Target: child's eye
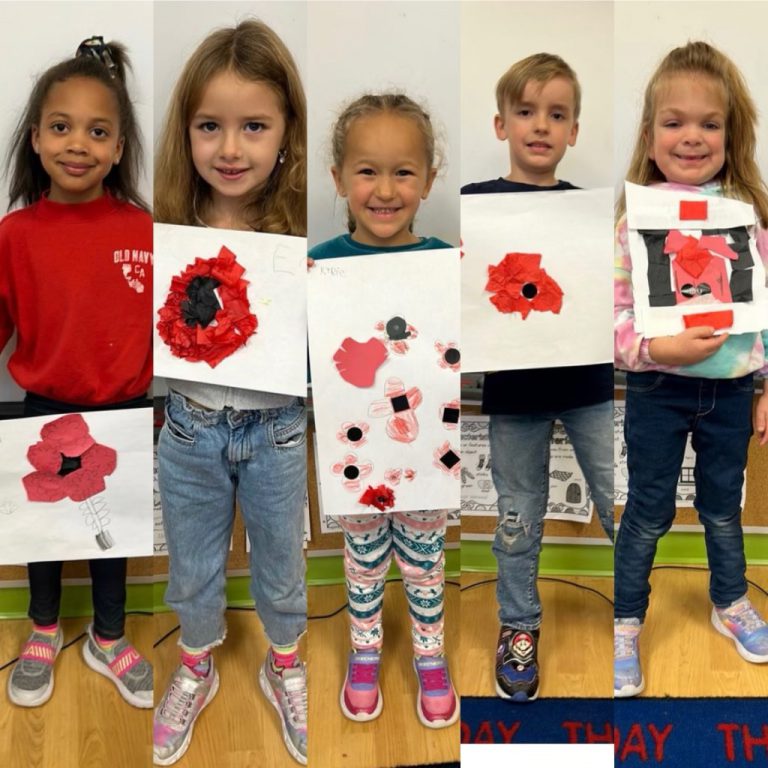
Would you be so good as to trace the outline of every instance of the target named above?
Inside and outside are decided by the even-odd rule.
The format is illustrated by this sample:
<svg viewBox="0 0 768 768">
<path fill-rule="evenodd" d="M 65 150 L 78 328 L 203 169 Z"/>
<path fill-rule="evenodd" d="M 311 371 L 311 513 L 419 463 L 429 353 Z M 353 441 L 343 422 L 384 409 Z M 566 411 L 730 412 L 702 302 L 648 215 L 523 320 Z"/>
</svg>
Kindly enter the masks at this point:
<svg viewBox="0 0 768 768">
<path fill-rule="evenodd" d="M 412 170 L 407 169 L 399 169 L 396 173 L 397 176 L 405 177 L 414 175 Z"/>
<path fill-rule="evenodd" d="M 100 139 L 108 138 L 109 135 L 106 129 L 100 127 L 96 127 L 92 129 L 91 133 L 95 138 Z"/>
<path fill-rule="evenodd" d="M 65 123 L 61 122 L 58 122 L 51 124 L 50 129 L 55 133 L 61 134 L 66 132 L 68 127 Z"/>
<path fill-rule="evenodd" d="M 263 123 L 255 121 L 248 121 L 244 127 L 246 132 L 257 133 L 264 131 L 266 127 Z"/>
<path fill-rule="evenodd" d="M 720 128 L 720 124 L 716 122 L 711 121 L 704 124 L 704 128 L 708 130 L 719 130 Z"/>
<path fill-rule="evenodd" d="M 517 110 L 517 115 L 523 117 L 527 117 L 531 115 L 532 113 L 530 109 L 526 108 L 521 108 Z"/>
<path fill-rule="evenodd" d="M 668 120 L 663 123 L 663 127 L 668 128 L 676 128 L 680 126 L 680 125 L 679 121 L 675 120 Z"/>
<path fill-rule="evenodd" d="M 218 126 L 214 121 L 206 121 L 197 125 L 198 129 L 204 133 L 211 133 L 217 130 Z"/>
<path fill-rule="evenodd" d="M 555 112 L 552 114 L 552 118 L 557 121 L 561 121 L 566 119 L 566 115 L 560 112 Z"/>
<path fill-rule="evenodd" d="M 374 175 L 374 170 L 370 168 L 362 168 L 357 171 L 358 175 L 359 174 L 371 176 Z"/>
</svg>

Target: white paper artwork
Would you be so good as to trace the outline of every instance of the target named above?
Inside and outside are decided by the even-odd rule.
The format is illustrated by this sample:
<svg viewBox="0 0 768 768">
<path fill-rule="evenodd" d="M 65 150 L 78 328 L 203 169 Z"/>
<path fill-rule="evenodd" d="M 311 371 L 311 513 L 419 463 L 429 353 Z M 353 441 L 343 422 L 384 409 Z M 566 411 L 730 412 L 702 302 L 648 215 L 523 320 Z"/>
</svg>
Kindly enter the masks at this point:
<svg viewBox="0 0 768 768">
<path fill-rule="evenodd" d="M 550 444 L 549 485 L 546 519 L 571 521 L 586 524 L 591 523 L 593 508 L 590 492 L 567 433 L 560 422 L 555 422 Z M 462 420 L 462 515 L 498 517 L 497 494 L 491 474 L 492 462 L 488 431 L 489 421 L 487 416 L 465 416 Z"/>
<path fill-rule="evenodd" d="M 306 396 L 306 239 L 297 237 L 197 227 L 154 224 L 154 374 L 159 376 L 255 390 L 301 396 Z"/>
<path fill-rule="evenodd" d="M 459 441 L 460 352 L 459 347 L 459 251 L 454 249 L 395 253 L 318 261 L 310 272 L 308 294 L 310 354 L 318 451 L 316 461 L 324 513 L 333 515 L 377 513 L 380 506 L 385 512 L 459 507 L 461 459 Z"/>
<path fill-rule="evenodd" d="M 766 328 L 768 315 L 768 293 L 765 270 L 755 242 L 755 214 L 752 206 L 741 201 L 675 190 L 657 189 L 626 183 L 628 242 L 632 264 L 632 283 L 635 317 L 635 330 L 648 338 L 677 334 L 692 326 L 702 325 L 733 333 L 757 332 Z"/>
<path fill-rule="evenodd" d="M 610 362 L 613 358 L 612 318 L 613 202 L 611 189 L 524 194 L 514 193 L 461 196 L 462 236 L 462 372 L 469 372 L 580 365 Z"/>
<path fill-rule="evenodd" d="M 88 559 L 112 557 L 149 556 L 153 551 L 153 489 L 152 408 L 25 418 L 0 421 L 0 564 L 23 563 L 31 561 Z"/>
</svg>

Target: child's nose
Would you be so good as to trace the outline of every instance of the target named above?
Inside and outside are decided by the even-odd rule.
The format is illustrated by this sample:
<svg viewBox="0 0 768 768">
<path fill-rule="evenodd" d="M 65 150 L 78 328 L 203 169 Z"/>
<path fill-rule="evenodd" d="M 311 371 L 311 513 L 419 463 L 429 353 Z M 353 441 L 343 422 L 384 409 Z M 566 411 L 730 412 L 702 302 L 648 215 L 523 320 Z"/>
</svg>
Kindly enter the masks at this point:
<svg viewBox="0 0 768 768">
<path fill-rule="evenodd" d="M 387 199 L 393 196 L 394 192 L 394 186 L 392 181 L 387 175 L 380 175 L 377 179 L 377 186 L 376 191 L 379 198 Z"/>
<path fill-rule="evenodd" d="M 240 144 L 237 132 L 231 131 L 224 131 L 222 134 L 222 139 L 220 149 L 221 155 L 224 157 L 238 157 L 240 154 Z"/>
</svg>

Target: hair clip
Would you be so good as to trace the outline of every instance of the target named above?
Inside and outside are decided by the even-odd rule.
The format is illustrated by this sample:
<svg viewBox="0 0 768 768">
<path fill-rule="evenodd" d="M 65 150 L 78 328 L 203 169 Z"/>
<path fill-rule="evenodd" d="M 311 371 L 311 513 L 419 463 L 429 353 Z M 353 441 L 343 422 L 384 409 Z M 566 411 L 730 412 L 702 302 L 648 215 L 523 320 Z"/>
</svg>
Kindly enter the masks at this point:
<svg viewBox="0 0 768 768">
<path fill-rule="evenodd" d="M 83 41 L 79 46 L 76 52 L 75 57 L 89 56 L 98 59 L 108 70 L 112 78 L 116 78 L 118 73 L 117 66 L 112 56 L 111 50 L 108 44 L 105 44 L 102 36 L 94 36 Z"/>
</svg>

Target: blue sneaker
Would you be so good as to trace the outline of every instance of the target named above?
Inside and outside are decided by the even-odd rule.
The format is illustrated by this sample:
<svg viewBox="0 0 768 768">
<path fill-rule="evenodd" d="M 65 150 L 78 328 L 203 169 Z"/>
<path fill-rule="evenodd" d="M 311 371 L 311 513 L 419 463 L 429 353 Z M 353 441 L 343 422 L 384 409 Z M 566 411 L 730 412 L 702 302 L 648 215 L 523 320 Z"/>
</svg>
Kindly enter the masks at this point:
<svg viewBox="0 0 768 768">
<path fill-rule="evenodd" d="M 500 697 L 519 703 L 531 702 L 537 698 L 539 686 L 539 670 L 537 658 L 537 649 L 540 630 L 529 630 L 519 629 L 502 624 L 497 645 L 495 670 L 496 692 Z"/>
<path fill-rule="evenodd" d="M 755 663 L 768 663 L 768 627 L 746 595 L 723 609 L 713 608 L 711 619 L 713 625 L 717 631 L 733 640 L 739 653 L 745 660 Z"/>
<path fill-rule="evenodd" d="M 638 695 L 644 690 L 645 684 L 640 664 L 639 653 L 639 636 L 642 629 L 642 625 L 639 618 L 623 618 L 614 620 L 614 697 L 630 697 Z"/>
</svg>

